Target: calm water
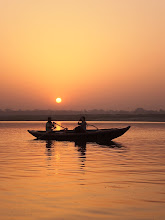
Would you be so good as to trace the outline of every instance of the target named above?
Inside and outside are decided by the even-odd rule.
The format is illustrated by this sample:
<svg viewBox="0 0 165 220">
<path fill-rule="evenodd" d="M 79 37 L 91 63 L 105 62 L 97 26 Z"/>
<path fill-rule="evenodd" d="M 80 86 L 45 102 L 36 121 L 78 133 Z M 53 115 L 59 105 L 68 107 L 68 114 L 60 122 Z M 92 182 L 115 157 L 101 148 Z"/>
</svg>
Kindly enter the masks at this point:
<svg viewBox="0 0 165 220">
<path fill-rule="evenodd" d="M 132 126 L 128 132 L 110 144 L 87 143 L 83 145 L 77 145 L 73 142 L 59 142 L 55 141 L 49 142 L 36 140 L 26 131 L 29 129 L 44 130 L 45 127 L 44 122 L 0 122 L 0 215 L 0 219 L 5 220 L 42 220 L 67 219 L 71 220 L 84 219 L 154 219 L 165 219 L 165 123 L 150 123 L 118 122 L 89 122 L 100 128 L 123 127 L 130 125 Z M 61 122 L 61 125 L 71 128 L 75 127 L 76 122 Z"/>
</svg>

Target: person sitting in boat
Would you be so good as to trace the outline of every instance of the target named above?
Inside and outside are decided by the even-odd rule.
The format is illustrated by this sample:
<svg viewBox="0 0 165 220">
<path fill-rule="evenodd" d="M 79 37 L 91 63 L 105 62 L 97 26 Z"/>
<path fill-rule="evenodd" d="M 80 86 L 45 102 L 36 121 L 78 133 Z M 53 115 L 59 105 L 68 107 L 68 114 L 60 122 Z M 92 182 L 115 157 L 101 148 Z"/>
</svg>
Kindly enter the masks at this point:
<svg viewBox="0 0 165 220">
<path fill-rule="evenodd" d="M 46 132 L 49 132 L 54 131 L 52 130 L 56 128 L 55 123 L 51 121 L 51 117 L 48 117 L 48 122 L 46 124 Z"/>
<path fill-rule="evenodd" d="M 79 120 L 78 124 L 79 126 L 75 128 L 75 132 L 79 132 L 77 133 L 82 132 L 86 132 L 86 127 L 87 125 L 86 120 L 84 116 L 82 116 Z"/>
</svg>

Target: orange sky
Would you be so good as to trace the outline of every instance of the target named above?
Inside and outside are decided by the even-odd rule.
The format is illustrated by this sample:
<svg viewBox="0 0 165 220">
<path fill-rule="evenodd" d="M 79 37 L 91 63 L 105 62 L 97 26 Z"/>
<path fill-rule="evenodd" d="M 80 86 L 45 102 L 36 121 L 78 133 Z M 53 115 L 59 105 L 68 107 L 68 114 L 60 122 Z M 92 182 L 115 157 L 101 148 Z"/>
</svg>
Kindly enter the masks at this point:
<svg viewBox="0 0 165 220">
<path fill-rule="evenodd" d="M 1 32 L 0 41 L 0 72 L 1 76 L 0 87 L 0 108 L 27 109 L 91 109 L 95 108 L 100 109 L 112 109 L 116 110 L 121 109 L 131 110 L 140 107 L 148 109 L 165 109 L 165 22 L 165 0 L 46 0 L 0 0 L 0 28 Z M 61 104 L 55 104 L 56 97 L 61 97 L 63 101 Z"/>
</svg>

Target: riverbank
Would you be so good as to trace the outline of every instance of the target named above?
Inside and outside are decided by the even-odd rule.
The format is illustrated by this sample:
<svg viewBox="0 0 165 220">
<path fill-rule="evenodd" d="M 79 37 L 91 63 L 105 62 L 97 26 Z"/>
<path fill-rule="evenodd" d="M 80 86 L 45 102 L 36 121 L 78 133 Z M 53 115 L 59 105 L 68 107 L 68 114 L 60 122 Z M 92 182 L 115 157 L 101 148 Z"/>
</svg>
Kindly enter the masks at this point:
<svg viewBox="0 0 165 220">
<path fill-rule="evenodd" d="M 88 121 L 137 121 L 156 122 L 165 122 L 165 114 L 85 114 L 87 122 Z M 72 115 L 55 115 L 49 114 L 51 115 L 8 115 L 0 116 L 0 121 L 46 121 L 48 116 L 52 116 L 52 120 L 59 121 L 78 121 L 81 115 L 80 114 Z"/>
</svg>

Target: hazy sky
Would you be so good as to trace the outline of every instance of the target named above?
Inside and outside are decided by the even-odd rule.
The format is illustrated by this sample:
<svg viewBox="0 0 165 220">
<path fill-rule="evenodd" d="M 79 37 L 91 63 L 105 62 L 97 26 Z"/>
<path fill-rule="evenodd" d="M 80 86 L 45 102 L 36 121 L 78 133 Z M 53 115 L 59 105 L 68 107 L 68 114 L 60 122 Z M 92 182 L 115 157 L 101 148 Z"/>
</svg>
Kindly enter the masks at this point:
<svg viewBox="0 0 165 220">
<path fill-rule="evenodd" d="M 131 110 L 140 107 L 148 109 L 165 109 L 165 0 L 0 0 L 0 108 L 27 109 L 91 109 L 95 108 L 100 109 L 112 109 L 116 110 L 121 109 Z M 60 96 L 63 101 L 61 104 L 56 104 L 55 99 Z"/>
</svg>

